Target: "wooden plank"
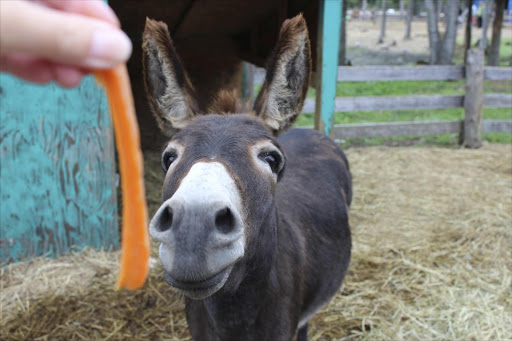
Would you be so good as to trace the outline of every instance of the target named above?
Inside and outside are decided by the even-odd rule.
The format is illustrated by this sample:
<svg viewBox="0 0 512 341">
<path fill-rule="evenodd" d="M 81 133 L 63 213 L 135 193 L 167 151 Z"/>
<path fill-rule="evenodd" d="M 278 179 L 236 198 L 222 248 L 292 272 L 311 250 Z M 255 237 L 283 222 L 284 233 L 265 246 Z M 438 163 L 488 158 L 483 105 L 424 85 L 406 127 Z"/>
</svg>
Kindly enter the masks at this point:
<svg viewBox="0 0 512 341">
<path fill-rule="evenodd" d="M 399 110 L 422 109 L 438 109 L 462 107 L 464 98 L 462 95 L 420 95 L 416 96 L 393 96 L 361 97 L 340 97 L 336 98 L 336 112 L 370 111 L 377 110 Z"/>
<path fill-rule="evenodd" d="M 458 80 L 464 78 L 464 66 L 366 66 L 358 67 L 342 66 L 338 68 L 338 81 L 342 82 L 349 81 L 357 82 L 362 81 L 386 81 L 409 80 Z"/>
<path fill-rule="evenodd" d="M 462 141 L 462 145 L 468 148 L 479 148 L 482 144 L 482 131 L 481 122 L 482 118 L 483 98 L 484 59 L 483 51 L 476 49 L 472 49 L 467 52 L 466 69 L 466 79 L 464 103 L 465 113 L 464 128 Z"/>
<path fill-rule="evenodd" d="M 400 96 L 352 97 L 336 97 L 335 102 L 335 112 L 342 112 L 367 111 L 382 110 L 400 110 L 423 109 L 434 109 L 457 108 L 463 106 L 464 95 L 419 95 L 417 96 Z M 311 113 L 315 111 L 314 102 L 310 99 L 306 99 L 302 113 Z"/>
<path fill-rule="evenodd" d="M 252 107 L 254 100 L 254 66 L 247 62 L 243 62 L 242 86 L 242 101 Z"/>
<path fill-rule="evenodd" d="M 508 133 L 512 133 L 512 120 L 483 120 L 482 125 L 482 131 L 485 132 L 497 132 Z"/>
<path fill-rule="evenodd" d="M 119 245 L 116 204 L 114 146 L 112 128 L 107 103 L 102 91 L 98 89 L 92 77 L 87 77 L 77 89 L 65 90 L 54 84 L 43 86 L 28 84 L 6 74 L 0 74 L 0 149 L 1 153 L 0 174 L 0 259 L 3 264 L 44 254 L 59 255 L 69 251 L 73 248 L 85 246 L 110 248 Z"/>
<path fill-rule="evenodd" d="M 442 121 L 420 122 L 405 122 L 367 123 L 344 125 L 335 125 L 334 130 L 334 138 L 339 139 L 362 138 L 397 136 L 414 135 L 425 135 L 447 133 L 459 133 L 462 128 L 462 121 L 458 120 L 454 121 Z"/>
<path fill-rule="evenodd" d="M 461 120 L 454 120 L 450 121 L 442 121 L 398 122 L 372 123 L 365 123 L 341 125 L 335 125 L 333 132 L 334 138 L 339 139 L 364 138 L 384 137 L 395 136 L 414 136 L 449 133 L 461 133 L 464 122 Z M 512 120 L 482 120 L 482 132 L 497 132 L 512 133 Z M 305 129 L 311 129 L 314 127 L 298 127 Z"/>
<path fill-rule="evenodd" d="M 341 20 L 342 0 L 321 0 L 319 3 L 319 21 L 317 45 L 317 82 L 315 124 L 315 128 L 328 136 L 331 136 L 335 108 L 334 101 L 336 94 L 336 77 L 337 73 Z"/>
<path fill-rule="evenodd" d="M 367 111 L 382 110 L 402 110 L 425 109 L 439 109 L 463 107 L 464 99 L 464 95 L 420 95 L 418 96 L 387 96 L 365 97 L 336 97 L 335 102 L 335 112 L 342 112 Z M 508 94 L 485 94 L 483 98 L 483 107 L 488 108 L 512 108 L 512 95 Z M 305 113 L 311 113 L 315 112 L 315 102 L 311 99 L 306 99 L 302 112 Z"/>
<path fill-rule="evenodd" d="M 512 108 L 512 94 L 500 93 L 496 93 L 492 94 L 484 94 L 483 97 L 483 107 L 488 108 Z"/>
<path fill-rule="evenodd" d="M 484 69 L 484 77 L 485 79 L 494 80 L 506 80 L 511 81 L 512 79 L 512 68 L 510 67 L 500 67 L 486 66 Z"/>
</svg>

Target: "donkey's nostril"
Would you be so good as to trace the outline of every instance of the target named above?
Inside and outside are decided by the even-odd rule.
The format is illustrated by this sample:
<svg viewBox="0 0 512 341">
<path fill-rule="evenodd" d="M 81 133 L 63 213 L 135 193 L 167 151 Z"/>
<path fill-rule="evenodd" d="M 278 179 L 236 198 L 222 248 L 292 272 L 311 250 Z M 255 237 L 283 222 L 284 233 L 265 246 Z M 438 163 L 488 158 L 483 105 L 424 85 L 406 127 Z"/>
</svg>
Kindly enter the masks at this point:
<svg viewBox="0 0 512 341">
<path fill-rule="evenodd" d="M 235 220 L 233 215 L 230 209 L 226 207 L 222 209 L 221 209 L 216 213 L 215 218 L 215 225 L 218 230 L 222 233 L 227 234 L 231 232 L 234 229 L 235 225 Z"/>
<path fill-rule="evenodd" d="M 163 232 L 169 230 L 171 227 L 173 220 L 173 213 L 172 208 L 169 206 L 167 207 L 161 211 L 156 224 L 155 225 L 155 226 L 159 232 Z"/>
</svg>

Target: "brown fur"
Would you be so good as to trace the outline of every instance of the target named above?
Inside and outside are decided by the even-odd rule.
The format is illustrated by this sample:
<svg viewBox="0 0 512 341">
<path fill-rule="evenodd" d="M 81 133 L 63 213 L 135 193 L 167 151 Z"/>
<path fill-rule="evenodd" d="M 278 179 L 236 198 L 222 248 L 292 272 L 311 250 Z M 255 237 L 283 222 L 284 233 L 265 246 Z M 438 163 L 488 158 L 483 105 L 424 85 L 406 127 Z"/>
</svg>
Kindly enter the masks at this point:
<svg viewBox="0 0 512 341">
<path fill-rule="evenodd" d="M 295 17 L 284 22 L 280 31 L 278 42 L 267 64 L 267 73 L 261 90 L 254 104 L 254 109 L 257 115 L 262 117 L 273 131 L 284 131 L 293 124 L 300 113 L 308 90 L 311 70 L 311 54 L 307 26 L 301 13 Z M 272 94 L 281 99 L 274 102 Z M 281 114 L 277 117 L 276 112 Z"/>
<path fill-rule="evenodd" d="M 168 27 L 165 23 L 146 18 L 146 24 L 143 36 L 143 50 L 142 63 L 144 78 L 144 83 L 149 104 L 161 130 L 168 136 L 172 136 L 175 131 L 191 120 L 199 113 L 199 107 L 194 98 L 195 94 L 194 88 L 188 76 L 184 70 L 181 61 L 176 52 L 168 31 Z M 150 74 L 155 74 L 148 69 L 156 66 L 160 66 L 162 79 L 152 79 Z M 165 77 L 169 74 L 173 74 L 172 79 Z"/>
<path fill-rule="evenodd" d="M 240 97 L 237 91 L 233 90 L 232 91 L 226 90 L 221 90 L 215 98 L 212 104 L 208 110 L 208 112 L 215 113 L 224 113 L 222 114 L 247 112 L 248 108 L 246 104 L 244 104 L 240 101 Z"/>
</svg>

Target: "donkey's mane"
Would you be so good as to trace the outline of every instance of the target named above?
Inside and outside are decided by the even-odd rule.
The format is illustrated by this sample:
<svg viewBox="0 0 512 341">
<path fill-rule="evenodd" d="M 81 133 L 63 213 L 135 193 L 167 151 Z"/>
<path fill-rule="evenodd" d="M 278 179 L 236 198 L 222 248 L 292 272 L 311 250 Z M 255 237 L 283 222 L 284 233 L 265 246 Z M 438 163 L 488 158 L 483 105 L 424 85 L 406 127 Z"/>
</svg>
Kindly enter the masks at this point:
<svg viewBox="0 0 512 341">
<path fill-rule="evenodd" d="M 241 101 L 239 98 L 238 92 L 235 90 L 220 90 L 210 106 L 208 112 L 221 114 L 242 113 L 251 111 L 248 104 Z"/>
</svg>

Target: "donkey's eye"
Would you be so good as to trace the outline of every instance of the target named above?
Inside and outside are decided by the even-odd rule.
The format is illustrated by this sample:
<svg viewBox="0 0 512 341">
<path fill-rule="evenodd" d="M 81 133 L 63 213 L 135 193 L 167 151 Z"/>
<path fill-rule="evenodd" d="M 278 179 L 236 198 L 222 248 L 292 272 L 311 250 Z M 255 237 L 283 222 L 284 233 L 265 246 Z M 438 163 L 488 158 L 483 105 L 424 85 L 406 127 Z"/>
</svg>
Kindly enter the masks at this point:
<svg viewBox="0 0 512 341">
<path fill-rule="evenodd" d="M 175 151 L 165 151 L 162 157 L 161 163 L 162 169 L 166 172 L 174 161 L 177 159 L 177 155 Z"/>
<path fill-rule="evenodd" d="M 264 152 L 259 155 L 260 159 L 268 163 L 273 173 L 278 173 L 281 162 L 281 156 L 276 152 Z"/>
</svg>

